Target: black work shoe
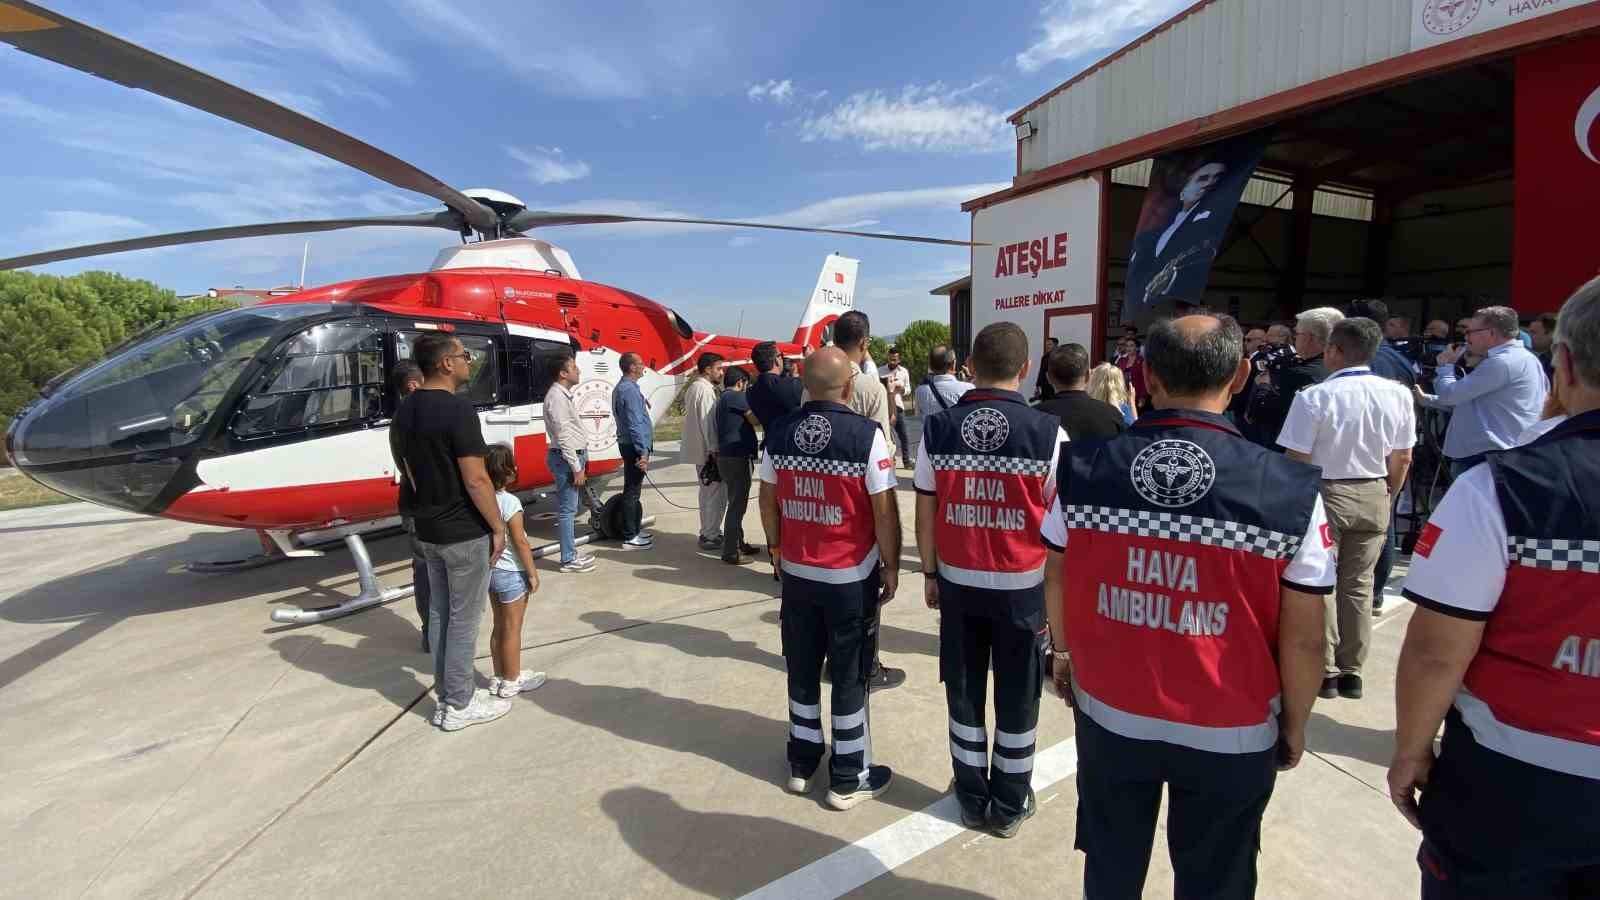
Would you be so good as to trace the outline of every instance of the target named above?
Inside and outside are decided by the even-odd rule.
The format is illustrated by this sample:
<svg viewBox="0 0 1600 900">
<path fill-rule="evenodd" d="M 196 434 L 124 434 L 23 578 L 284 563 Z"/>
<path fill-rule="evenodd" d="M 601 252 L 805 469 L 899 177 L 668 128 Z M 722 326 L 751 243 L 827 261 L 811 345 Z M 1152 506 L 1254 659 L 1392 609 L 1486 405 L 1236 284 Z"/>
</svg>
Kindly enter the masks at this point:
<svg viewBox="0 0 1600 900">
<path fill-rule="evenodd" d="M 986 812 L 982 811 L 975 812 L 969 809 L 963 804 L 958 804 L 960 808 L 960 819 L 963 826 L 971 830 L 984 831 L 988 829 L 988 820 Z"/>
<path fill-rule="evenodd" d="M 868 677 L 868 691 L 874 691 L 894 688 L 904 683 L 906 679 L 906 672 L 902 669 L 881 666 Z"/>
<path fill-rule="evenodd" d="M 699 549 L 706 551 L 719 551 L 723 549 L 723 540 L 719 539 L 715 540 L 709 540 L 705 538 L 699 538 L 697 542 Z"/>
<path fill-rule="evenodd" d="M 858 787 L 842 789 L 838 787 L 831 788 L 826 800 L 832 808 L 842 811 L 850 809 L 885 792 L 893 781 L 893 772 L 888 766 L 873 765 L 868 768 L 866 783 Z"/>
<path fill-rule="evenodd" d="M 1328 699 L 1335 698 L 1339 693 L 1338 687 L 1339 679 L 1333 676 L 1324 677 L 1318 696 L 1323 699 Z"/>
<path fill-rule="evenodd" d="M 790 776 L 786 785 L 786 791 L 795 794 L 805 794 L 809 791 L 812 778 L 816 775 L 816 768 L 807 773 L 797 767 L 791 766 Z"/>
<path fill-rule="evenodd" d="M 753 557 L 759 557 L 762 552 L 761 548 L 748 543 L 740 543 L 740 552 Z"/>
<path fill-rule="evenodd" d="M 1003 822 L 997 817 L 992 816 L 989 823 L 992 832 L 996 837 L 1005 838 L 1010 838 L 1016 835 L 1024 822 L 1036 813 L 1036 800 L 1033 790 L 1030 788 L 1026 797 L 1023 810 L 1019 815 L 1007 822 Z"/>
<path fill-rule="evenodd" d="M 1340 697 L 1351 699 L 1361 699 L 1363 695 L 1361 676 L 1354 674 L 1343 674 L 1337 678 L 1337 692 Z"/>
<path fill-rule="evenodd" d="M 728 564 L 741 566 L 750 564 L 754 562 L 754 557 L 742 553 L 737 556 L 731 557 L 726 556 L 722 557 L 722 561 Z"/>
</svg>

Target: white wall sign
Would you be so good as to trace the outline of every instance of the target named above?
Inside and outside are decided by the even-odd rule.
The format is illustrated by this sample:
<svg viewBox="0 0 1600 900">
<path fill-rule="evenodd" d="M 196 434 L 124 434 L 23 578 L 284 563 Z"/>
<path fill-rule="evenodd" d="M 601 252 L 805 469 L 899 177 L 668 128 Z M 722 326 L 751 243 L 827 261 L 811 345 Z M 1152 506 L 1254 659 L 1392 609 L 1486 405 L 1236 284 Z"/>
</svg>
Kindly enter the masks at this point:
<svg viewBox="0 0 1600 900">
<path fill-rule="evenodd" d="M 1104 251 L 1100 244 L 1101 184 L 1093 177 L 1075 180 L 974 212 L 973 239 L 989 245 L 973 248 L 971 317 L 973 334 L 994 321 L 1014 321 L 1024 329 L 1035 358 L 1042 352 L 1046 314 L 1050 309 L 1096 304 L 1099 260 Z"/>
<path fill-rule="evenodd" d="M 1412 0 L 1413 13 L 1411 50 L 1416 50 L 1504 27 L 1541 16 L 1593 3 L 1600 0 Z"/>
</svg>

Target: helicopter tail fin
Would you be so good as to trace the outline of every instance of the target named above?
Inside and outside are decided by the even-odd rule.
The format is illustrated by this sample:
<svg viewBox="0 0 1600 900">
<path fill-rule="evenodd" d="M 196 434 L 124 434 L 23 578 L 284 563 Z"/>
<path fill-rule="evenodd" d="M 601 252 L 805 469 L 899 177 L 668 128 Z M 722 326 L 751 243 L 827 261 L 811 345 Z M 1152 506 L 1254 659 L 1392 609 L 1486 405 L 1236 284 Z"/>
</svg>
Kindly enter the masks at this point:
<svg viewBox="0 0 1600 900">
<path fill-rule="evenodd" d="M 831 330 L 831 325 L 842 314 L 852 309 L 859 260 L 831 253 L 825 260 L 815 288 L 794 335 L 793 342 L 803 348 L 814 349 L 822 346 Z"/>
</svg>

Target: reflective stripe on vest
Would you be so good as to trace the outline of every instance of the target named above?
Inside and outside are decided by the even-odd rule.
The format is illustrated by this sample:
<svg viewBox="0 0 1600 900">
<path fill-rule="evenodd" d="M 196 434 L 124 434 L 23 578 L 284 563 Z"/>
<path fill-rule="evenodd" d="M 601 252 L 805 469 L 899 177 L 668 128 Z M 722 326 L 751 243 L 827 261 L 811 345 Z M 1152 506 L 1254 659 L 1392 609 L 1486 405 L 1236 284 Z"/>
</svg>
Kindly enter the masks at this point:
<svg viewBox="0 0 1600 900">
<path fill-rule="evenodd" d="M 1600 506 L 1600 410 L 1575 417 L 1530 444 L 1493 455 L 1488 462 L 1507 535 L 1508 565 L 1500 598 L 1486 622 L 1479 650 L 1467 671 L 1455 705 L 1480 744 L 1525 763 L 1586 778 L 1600 779 L 1600 523 L 1593 514 Z"/>
<path fill-rule="evenodd" d="M 1234 754 L 1262 752 L 1275 746 L 1278 738 L 1278 715 L 1281 711 L 1281 695 L 1276 695 L 1270 700 L 1267 719 L 1258 724 L 1228 727 L 1209 727 L 1170 721 L 1123 711 L 1101 701 L 1074 683 L 1073 690 L 1078 709 L 1102 727 L 1112 732 L 1131 739 L 1160 741 L 1210 752 Z"/>
<path fill-rule="evenodd" d="M 1073 657 L 1080 710 L 1113 733 L 1219 753 L 1250 753 L 1269 749 L 1277 739 L 1281 684 L 1276 658 L 1283 573 L 1301 547 L 1321 490 L 1317 470 L 1243 440 L 1219 415 L 1167 410 L 1147 417 L 1127 433 L 1099 444 L 1065 444 L 1058 482 L 1066 539 L 1061 596 L 1046 598 L 1059 610 Z"/>
<path fill-rule="evenodd" d="M 1600 779 L 1600 746 L 1561 738 L 1515 727 L 1500 720 L 1486 703 L 1464 687 L 1458 692 L 1454 704 L 1478 743 L 1492 750 L 1533 765 L 1585 778 Z"/>
<path fill-rule="evenodd" d="M 878 433 L 875 423 L 834 402 L 812 401 L 781 423 L 767 449 L 777 478 L 775 488 L 781 519 L 781 568 L 795 577 L 828 584 L 847 584 L 865 579 L 879 562 L 873 515 L 865 481 L 872 446 Z"/>
<path fill-rule="evenodd" d="M 979 387 L 963 396 L 959 404 L 930 416 L 924 430 L 926 458 L 933 472 L 937 505 L 934 524 L 940 574 L 952 583 L 968 587 L 999 590 L 1026 590 L 1042 584 L 1046 549 L 1038 540 L 1039 528 L 1052 497 L 1044 496 L 1060 432 L 1058 418 L 1028 407 L 1019 393 Z"/>
</svg>

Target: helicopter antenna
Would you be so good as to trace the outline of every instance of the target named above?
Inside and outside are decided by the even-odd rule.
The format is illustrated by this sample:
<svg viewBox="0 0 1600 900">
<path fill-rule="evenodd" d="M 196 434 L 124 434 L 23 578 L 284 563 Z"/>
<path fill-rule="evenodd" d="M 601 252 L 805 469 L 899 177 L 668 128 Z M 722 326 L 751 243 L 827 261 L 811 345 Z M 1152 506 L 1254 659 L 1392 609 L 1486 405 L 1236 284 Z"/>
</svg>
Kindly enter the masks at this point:
<svg viewBox="0 0 1600 900">
<path fill-rule="evenodd" d="M 744 310 L 741 309 L 739 317 L 738 324 L 736 331 L 736 338 L 742 338 L 742 324 L 744 316 Z"/>
<path fill-rule="evenodd" d="M 298 286 L 300 290 L 304 289 L 306 281 L 306 273 L 309 251 L 309 241 L 306 241 L 303 246 L 302 262 Z"/>
</svg>

